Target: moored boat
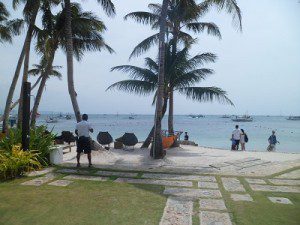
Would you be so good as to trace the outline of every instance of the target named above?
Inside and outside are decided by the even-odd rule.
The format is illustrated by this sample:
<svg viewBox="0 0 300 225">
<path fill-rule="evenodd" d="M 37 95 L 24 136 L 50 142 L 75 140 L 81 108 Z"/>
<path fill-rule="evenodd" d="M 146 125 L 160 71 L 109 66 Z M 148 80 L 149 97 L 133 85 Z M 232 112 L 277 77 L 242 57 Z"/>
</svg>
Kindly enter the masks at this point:
<svg viewBox="0 0 300 225">
<path fill-rule="evenodd" d="M 252 122 L 253 120 L 254 119 L 250 116 L 248 115 L 244 115 L 242 116 L 237 116 L 233 118 L 232 117 L 232 121 L 237 122 Z"/>
<path fill-rule="evenodd" d="M 286 119 L 289 120 L 294 120 L 292 121 L 300 120 L 300 116 L 290 116 Z"/>
</svg>

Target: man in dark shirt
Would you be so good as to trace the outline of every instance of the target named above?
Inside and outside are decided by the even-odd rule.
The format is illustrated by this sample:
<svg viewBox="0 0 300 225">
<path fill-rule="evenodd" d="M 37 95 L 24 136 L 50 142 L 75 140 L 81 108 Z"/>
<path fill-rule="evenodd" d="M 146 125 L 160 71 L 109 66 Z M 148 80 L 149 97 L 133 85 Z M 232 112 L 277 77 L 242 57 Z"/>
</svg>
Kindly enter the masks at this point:
<svg viewBox="0 0 300 225">
<path fill-rule="evenodd" d="M 276 148 L 276 144 L 279 143 L 280 145 L 279 140 L 278 142 L 275 134 L 275 132 L 273 129 L 272 134 L 269 138 L 268 140 L 269 144 L 268 148 L 266 149 L 269 151 L 274 151 Z"/>
<path fill-rule="evenodd" d="M 189 137 L 187 132 L 185 132 L 184 140 L 187 141 L 189 140 Z"/>
</svg>

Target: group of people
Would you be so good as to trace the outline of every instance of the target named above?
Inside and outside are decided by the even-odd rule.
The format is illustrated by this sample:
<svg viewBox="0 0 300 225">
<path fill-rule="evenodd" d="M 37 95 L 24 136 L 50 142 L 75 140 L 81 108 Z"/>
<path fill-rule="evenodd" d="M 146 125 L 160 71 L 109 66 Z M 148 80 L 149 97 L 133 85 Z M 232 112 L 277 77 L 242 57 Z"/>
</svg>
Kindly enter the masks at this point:
<svg viewBox="0 0 300 225">
<path fill-rule="evenodd" d="M 243 129 L 239 129 L 239 126 L 237 125 L 236 124 L 235 129 L 232 133 L 231 142 L 232 140 L 231 150 L 235 150 L 235 151 L 239 150 L 239 145 L 241 145 L 241 150 L 244 151 L 245 151 L 245 146 L 248 141 L 249 140 L 247 135 Z M 275 131 L 273 130 L 271 135 L 268 139 L 269 145 L 267 148 L 267 151 L 275 151 L 276 148 L 276 144 L 280 142 L 276 140 L 278 139 L 277 138 L 275 134 Z"/>
</svg>

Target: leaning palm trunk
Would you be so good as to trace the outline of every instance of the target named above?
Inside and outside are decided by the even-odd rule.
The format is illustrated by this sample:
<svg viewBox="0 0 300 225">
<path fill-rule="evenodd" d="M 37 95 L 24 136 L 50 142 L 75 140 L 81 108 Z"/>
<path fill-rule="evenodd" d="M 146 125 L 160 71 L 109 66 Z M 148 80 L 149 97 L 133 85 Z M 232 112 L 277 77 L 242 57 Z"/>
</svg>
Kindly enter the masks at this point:
<svg viewBox="0 0 300 225">
<path fill-rule="evenodd" d="M 14 93 L 17 83 L 20 73 L 20 72 L 24 58 L 25 52 L 25 46 L 26 40 L 28 37 L 28 31 L 26 37 L 20 56 L 19 57 L 19 58 L 15 72 L 7 97 L 6 102 L 3 118 L 3 124 L 2 129 L 3 127 L 3 132 L 6 132 L 7 127 L 7 123 L 9 116 L 10 112 L 13 108 L 13 106 L 11 105 Z"/>
<path fill-rule="evenodd" d="M 173 121 L 174 105 L 174 99 L 173 97 L 174 93 L 172 89 L 170 89 L 169 100 L 169 108 L 168 123 L 168 131 L 169 135 L 173 135 L 174 133 Z"/>
<path fill-rule="evenodd" d="M 37 93 L 32 111 L 31 116 L 31 122 L 30 126 L 33 127 L 35 126 L 36 122 L 36 118 L 38 110 L 39 105 L 42 97 L 43 92 L 45 88 L 45 85 L 51 71 L 53 62 L 54 60 L 55 54 L 57 47 L 55 47 L 51 52 L 49 57 L 45 71 L 42 75 L 42 79 Z"/>
<path fill-rule="evenodd" d="M 154 126 L 153 126 L 147 137 L 143 143 L 141 147 L 142 148 L 148 148 L 151 143 L 152 137 L 153 139 L 154 130 Z M 164 101 L 162 113 L 162 116 L 163 118 L 166 112 L 168 100 L 167 96 L 166 98 L 165 96 Z"/>
<path fill-rule="evenodd" d="M 156 105 L 155 120 L 154 133 L 154 137 L 152 146 L 151 150 L 151 154 L 155 159 L 162 158 L 163 158 L 165 154 L 162 146 L 161 127 L 163 102 L 164 86 L 165 61 L 165 48 L 166 22 L 167 12 L 169 1 L 170 0 L 163 0 L 163 2 L 160 20 L 159 46 L 159 66 L 158 85 L 157 98 Z"/>
<path fill-rule="evenodd" d="M 26 37 L 25 44 L 25 56 L 23 70 L 22 87 L 21 85 L 20 100 L 18 114 L 18 124 L 17 122 L 18 127 L 20 127 L 22 122 L 22 116 L 23 112 L 22 108 L 23 102 L 22 103 L 23 97 L 23 86 L 24 82 L 27 82 L 28 78 L 29 62 L 30 54 L 30 50 L 33 33 L 33 31 L 36 19 L 40 5 L 40 3 L 38 0 L 37 2 L 34 6 L 30 20 L 28 31 L 28 37 Z"/>
<path fill-rule="evenodd" d="M 66 16 L 66 31 L 65 29 L 66 35 L 66 40 L 67 60 L 67 69 L 68 85 L 68 89 L 72 104 L 75 116 L 78 123 L 81 119 L 79 106 L 77 100 L 77 96 L 74 85 L 73 68 L 73 44 L 72 37 L 71 16 L 71 9 L 70 0 L 64 0 L 65 4 Z"/>
<path fill-rule="evenodd" d="M 9 111 L 9 113 L 19 104 L 20 100 L 19 98 L 17 101 L 16 101 L 12 104 L 11 105 Z M 31 91 L 34 90 L 37 85 L 38 85 L 42 78 L 42 76 L 39 76 L 39 77 L 31 88 Z M 4 115 L 0 117 L 0 122 L 3 121 L 4 117 Z"/>
</svg>

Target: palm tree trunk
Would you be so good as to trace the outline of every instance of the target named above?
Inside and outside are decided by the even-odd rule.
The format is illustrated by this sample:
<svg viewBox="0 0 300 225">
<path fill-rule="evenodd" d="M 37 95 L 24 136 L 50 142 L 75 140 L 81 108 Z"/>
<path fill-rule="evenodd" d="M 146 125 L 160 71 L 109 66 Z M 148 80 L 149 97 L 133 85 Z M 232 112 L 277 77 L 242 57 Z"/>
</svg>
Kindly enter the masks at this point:
<svg viewBox="0 0 300 225">
<path fill-rule="evenodd" d="M 28 37 L 28 31 L 26 37 L 26 38 L 20 55 L 18 61 L 17 65 L 12 82 L 10 87 L 6 101 L 5 110 L 4 108 L 3 122 L 2 131 L 5 132 L 6 132 L 7 128 L 7 123 L 9 116 L 11 109 L 12 111 L 12 107 L 11 105 L 14 93 L 17 83 L 20 73 L 20 72 L 24 58 L 25 52 L 25 46 L 26 40 Z"/>
<path fill-rule="evenodd" d="M 74 84 L 73 69 L 73 49 L 72 32 L 71 21 L 72 23 L 71 12 L 71 7 L 70 0 L 64 0 L 65 4 L 66 16 L 66 40 L 67 60 L 67 69 L 68 85 L 68 89 L 72 104 L 74 112 L 77 122 L 81 121 L 81 116 L 79 106 L 77 100 L 77 94 L 75 90 Z"/>
<path fill-rule="evenodd" d="M 169 135 L 173 135 L 174 133 L 173 121 L 174 105 L 174 99 L 173 97 L 174 93 L 172 89 L 170 89 L 169 102 L 169 108 L 168 123 L 168 131 Z"/>
<path fill-rule="evenodd" d="M 42 76 L 39 76 L 39 77 L 31 88 L 31 91 L 35 89 L 35 88 L 40 82 L 42 78 Z M 19 98 L 17 101 L 16 101 L 12 104 L 11 105 L 9 110 L 9 114 L 11 110 L 12 110 L 19 104 L 20 100 Z M 0 122 L 2 122 L 4 118 L 4 115 L 0 117 Z"/>
<path fill-rule="evenodd" d="M 161 16 L 160 21 L 159 45 L 159 66 L 158 85 L 157 98 L 156 105 L 155 120 L 154 133 L 154 137 L 150 155 L 154 157 L 156 159 L 163 158 L 165 154 L 165 152 L 163 149 L 162 144 L 161 129 L 162 113 L 164 90 L 164 84 L 165 62 L 165 42 L 167 11 L 169 3 L 169 0 L 163 0 Z"/>
<path fill-rule="evenodd" d="M 22 123 L 22 116 L 23 112 L 22 108 L 23 102 L 22 104 L 23 94 L 23 86 L 24 82 L 27 82 L 28 78 L 28 74 L 30 55 L 30 50 L 33 32 L 34 27 L 35 23 L 39 8 L 40 8 L 40 1 L 37 1 L 32 10 L 32 14 L 30 20 L 28 31 L 28 38 L 26 38 L 25 45 L 25 56 L 23 70 L 23 74 L 21 90 L 20 95 L 20 100 L 18 112 L 18 119 L 17 126 L 20 127 Z"/>
<path fill-rule="evenodd" d="M 153 139 L 154 130 L 154 126 L 153 126 L 147 137 L 143 143 L 141 147 L 142 148 L 148 148 L 151 143 L 152 137 Z M 163 118 L 165 114 L 166 113 L 168 101 L 168 97 L 165 97 L 164 100 L 162 115 Z"/>
<path fill-rule="evenodd" d="M 42 73 L 42 79 L 37 93 L 32 111 L 31 116 L 31 121 L 30 126 L 33 127 L 35 126 L 36 122 L 36 118 L 38 111 L 38 109 L 42 96 L 45 86 L 47 80 L 52 69 L 53 61 L 54 61 L 55 53 L 57 49 L 57 42 L 51 51 L 51 52 L 49 56 L 45 71 L 46 72 Z"/>
</svg>

